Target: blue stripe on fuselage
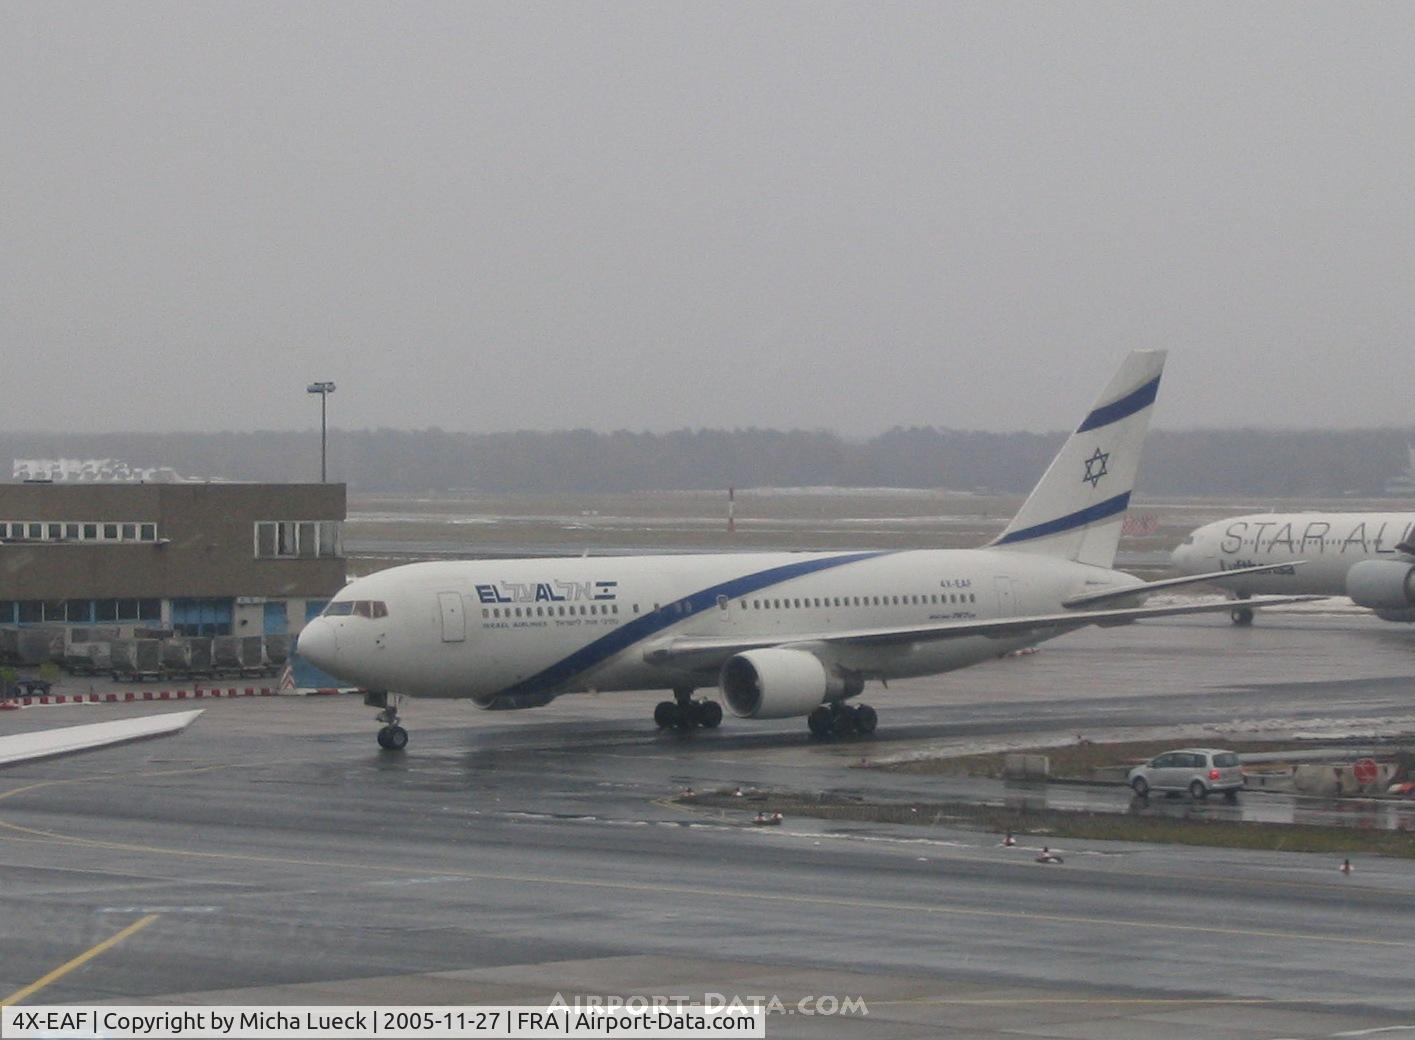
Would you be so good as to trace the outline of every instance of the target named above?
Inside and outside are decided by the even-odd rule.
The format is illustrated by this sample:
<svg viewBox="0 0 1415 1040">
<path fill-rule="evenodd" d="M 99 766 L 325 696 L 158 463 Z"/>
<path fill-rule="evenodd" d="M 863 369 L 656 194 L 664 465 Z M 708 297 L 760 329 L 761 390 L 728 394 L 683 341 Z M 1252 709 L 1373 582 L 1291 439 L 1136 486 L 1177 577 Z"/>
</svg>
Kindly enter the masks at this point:
<svg viewBox="0 0 1415 1040">
<path fill-rule="evenodd" d="M 705 610 L 717 607 L 717 597 L 737 598 L 781 582 L 846 564 L 879 557 L 887 553 L 875 551 L 801 561 L 734 578 L 691 594 L 627 622 L 538 673 L 503 690 L 498 696 L 503 696 L 557 689 L 574 677 L 600 664 L 638 642 Z"/>
<path fill-rule="evenodd" d="M 1092 411 L 1078 428 L 1076 432 L 1081 433 L 1111 424 L 1129 416 L 1152 404 L 1156 398 L 1161 377 L 1157 377 L 1120 399 Z"/>
<path fill-rule="evenodd" d="M 992 545 L 1004 545 L 1060 533 L 1098 521 L 1125 512 L 1131 493 L 1126 492 L 1099 503 L 1056 519 L 1013 532 L 996 540 Z"/>
</svg>

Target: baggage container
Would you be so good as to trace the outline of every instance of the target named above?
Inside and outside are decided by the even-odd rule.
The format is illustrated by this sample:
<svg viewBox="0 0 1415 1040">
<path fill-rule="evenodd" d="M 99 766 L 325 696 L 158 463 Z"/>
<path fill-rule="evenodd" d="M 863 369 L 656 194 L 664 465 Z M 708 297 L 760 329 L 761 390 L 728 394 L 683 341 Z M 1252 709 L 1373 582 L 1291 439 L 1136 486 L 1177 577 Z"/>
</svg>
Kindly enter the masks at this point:
<svg viewBox="0 0 1415 1040">
<path fill-rule="evenodd" d="M 69 644 L 65 654 L 64 666 L 69 673 L 75 675 L 90 675 L 111 672 L 111 641 L 86 640 Z"/>
<path fill-rule="evenodd" d="M 120 639 L 111 642 L 111 675 L 118 680 L 141 681 L 147 679 L 159 679 L 162 675 L 162 642 L 154 639 Z"/>
<path fill-rule="evenodd" d="M 163 670 L 166 675 L 193 678 L 212 675 L 211 642 L 210 637 L 172 637 L 161 641 L 161 661 Z"/>
<path fill-rule="evenodd" d="M 264 637 L 260 636 L 239 637 L 241 645 L 241 675 L 246 676 L 257 676 L 266 674 L 269 668 L 265 658 Z"/>
<path fill-rule="evenodd" d="M 264 660 L 268 670 L 274 675 L 289 661 L 291 637 L 287 635 L 266 635 L 264 639 Z"/>
<path fill-rule="evenodd" d="M 213 670 L 215 674 L 239 674 L 241 667 L 241 638 L 232 636 L 217 636 L 212 638 L 212 658 Z"/>
<path fill-rule="evenodd" d="M 191 637 L 186 640 L 188 646 L 189 674 L 193 677 L 202 677 L 214 675 L 212 647 L 212 637 Z"/>
<path fill-rule="evenodd" d="M 7 663 L 26 666 L 34 666 L 53 661 L 62 663 L 65 646 L 64 632 L 62 628 L 27 627 L 16 629 L 11 656 Z"/>
</svg>

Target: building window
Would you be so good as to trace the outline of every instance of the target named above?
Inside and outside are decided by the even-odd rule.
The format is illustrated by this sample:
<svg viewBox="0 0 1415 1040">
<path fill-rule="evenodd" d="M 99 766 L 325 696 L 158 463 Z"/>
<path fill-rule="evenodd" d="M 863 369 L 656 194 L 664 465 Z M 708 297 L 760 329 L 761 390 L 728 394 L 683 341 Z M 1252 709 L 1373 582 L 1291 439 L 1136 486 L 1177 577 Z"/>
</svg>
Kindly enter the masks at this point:
<svg viewBox="0 0 1415 1040">
<path fill-rule="evenodd" d="M 233 601 L 229 599 L 172 599 L 171 604 L 171 615 L 172 627 L 177 634 L 187 636 L 229 635 L 232 631 Z M 132 602 L 138 613 L 142 612 L 144 601 L 120 601 L 124 603 Z"/>
<path fill-rule="evenodd" d="M 42 601 L 27 600 L 18 602 L 18 622 L 23 623 L 36 623 L 44 621 Z"/>
<path fill-rule="evenodd" d="M 121 522 L 113 523 L 58 521 L 31 522 L 0 521 L 0 539 L 16 541 L 78 542 L 115 541 L 134 542 L 138 541 L 157 542 L 157 524 L 153 522 Z"/>
<path fill-rule="evenodd" d="M 255 557 L 264 559 L 333 558 L 341 555 L 341 521 L 260 521 L 255 523 Z"/>
</svg>

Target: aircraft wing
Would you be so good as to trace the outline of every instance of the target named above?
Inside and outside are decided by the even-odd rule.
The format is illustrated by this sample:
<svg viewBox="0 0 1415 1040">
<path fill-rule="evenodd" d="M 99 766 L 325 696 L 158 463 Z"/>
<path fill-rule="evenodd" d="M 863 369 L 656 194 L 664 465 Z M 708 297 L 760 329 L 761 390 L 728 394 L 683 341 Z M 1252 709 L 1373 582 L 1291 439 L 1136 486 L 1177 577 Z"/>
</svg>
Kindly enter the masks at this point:
<svg viewBox="0 0 1415 1040">
<path fill-rule="evenodd" d="M 1067 608 L 1094 607 L 1105 603 L 1125 600 L 1133 597 L 1198 583 L 1215 582 L 1227 578 L 1271 572 L 1305 565 L 1305 559 L 1287 562 L 1252 566 L 1158 580 L 1123 588 L 1113 588 L 1091 593 L 1084 593 L 1065 600 L 1062 605 Z"/>
<path fill-rule="evenodd" d="M 885 627 L 793 635 L 783 638 L 766 635 L 758 637 L 679 637 L 645 650 L 644 659 L 653 664 L 677 663 L 690 664 L 693 657 L 727 656 L 752 649 L 807 644 L 881 645 L 924 642 L 973 636 L 1004 638 L 1044 632 L 1048 635 L 1094 625 L 1107 627 L 1127 624 L 1137 620 L 1233 610 L 1233 601 L 1065 612 L 995 619 L 961 619 L 911 626 Z M 1253 597 L 1242 602 L 1243 607 L 1256 609 L 1317 600 L 1328 597 L 1307 595 Z"/>
<path fill-rule="evenodd" d="M 143 716 L 137 718 L 18 733 L 0 737 L 0 767 L 42 759 L 47 759 L 139 740 L 174 735 L 181 732 L 203 713 L 204 708 L 190 711 Z"/>
</svg>

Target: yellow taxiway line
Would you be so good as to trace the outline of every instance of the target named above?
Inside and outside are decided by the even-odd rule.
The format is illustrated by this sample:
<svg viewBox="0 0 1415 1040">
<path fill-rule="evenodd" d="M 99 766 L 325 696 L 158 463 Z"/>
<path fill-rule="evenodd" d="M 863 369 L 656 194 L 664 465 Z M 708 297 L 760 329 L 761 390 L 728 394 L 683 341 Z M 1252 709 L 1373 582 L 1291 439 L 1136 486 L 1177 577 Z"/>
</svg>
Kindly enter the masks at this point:
<svg viewBox="0 0 1415 1040">
<path fill-rule="evenodd" d="M 73 971 L 152 924 L 161 915 L 153 913 L 139 919 L 109 938 L 102 941 L 28 985 L 0 1000 L 0 1007 L 18 1004 Z"/>
</svg>

